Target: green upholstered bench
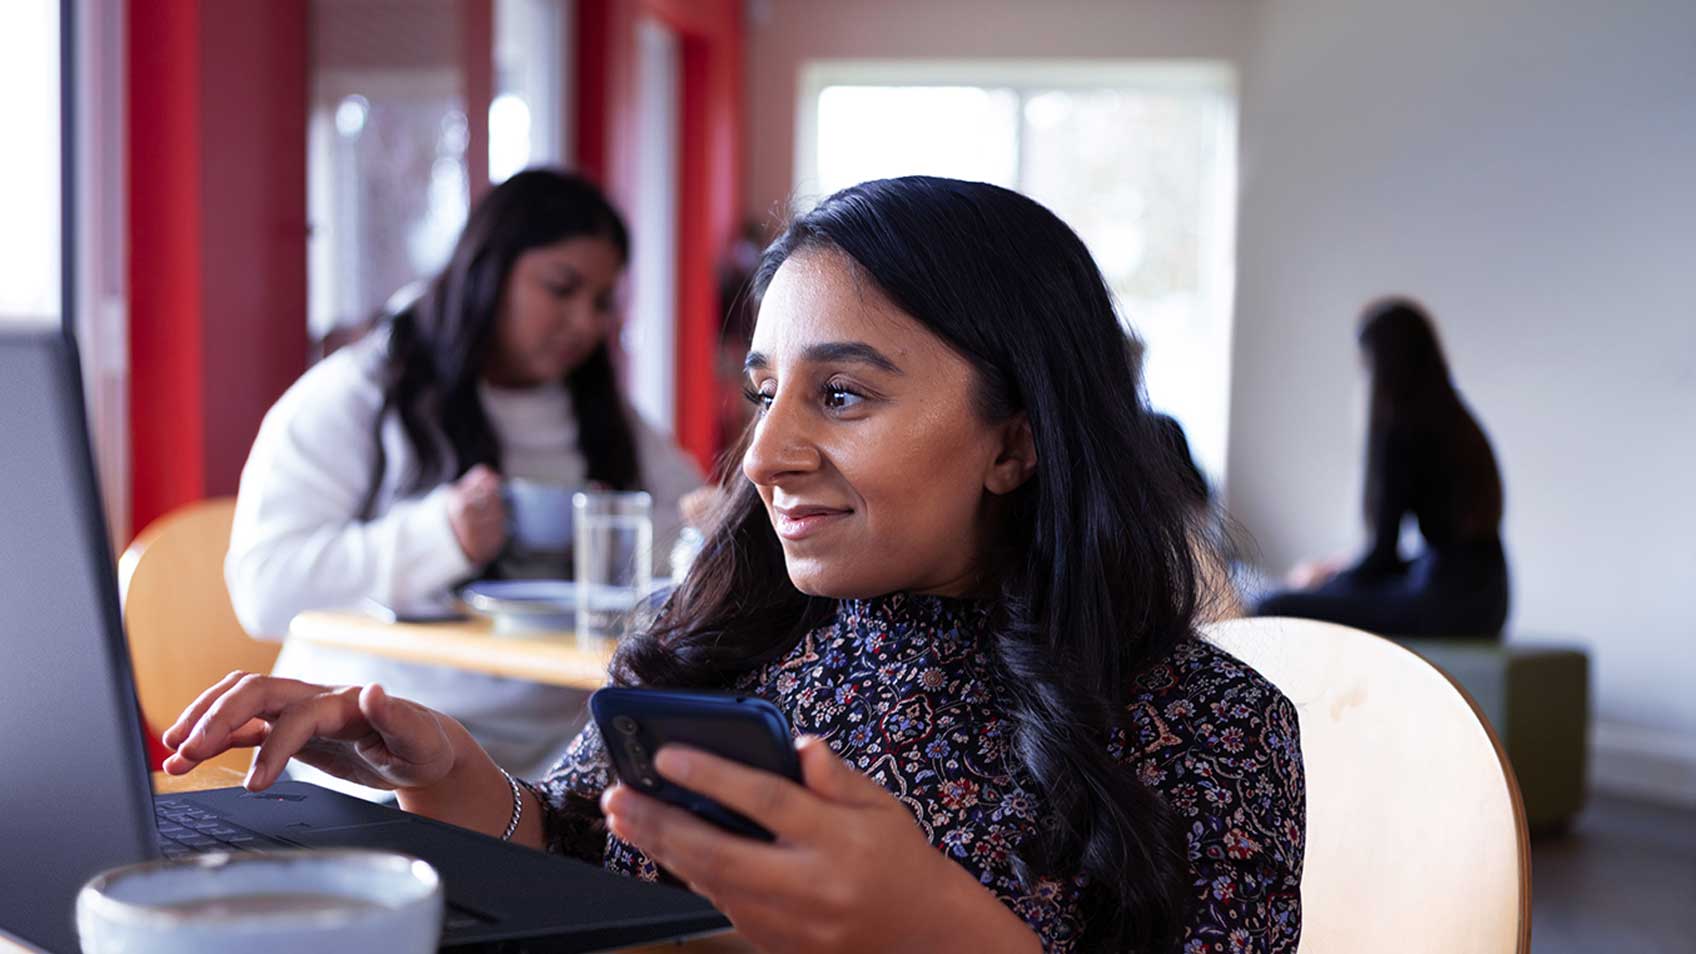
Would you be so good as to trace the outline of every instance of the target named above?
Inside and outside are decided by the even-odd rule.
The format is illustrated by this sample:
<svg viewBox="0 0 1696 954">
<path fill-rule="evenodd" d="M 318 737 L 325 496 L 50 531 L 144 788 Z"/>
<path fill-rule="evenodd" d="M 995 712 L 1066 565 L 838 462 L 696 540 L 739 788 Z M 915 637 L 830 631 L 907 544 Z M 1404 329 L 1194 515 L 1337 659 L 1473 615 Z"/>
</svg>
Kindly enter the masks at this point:
<svg viewBox="0 0 1696 954">
<path fill-rule="evenodd" d="M 1589 659 L 1583 647 L 1569 643 L 1478 638 L 1395 638 L 1396 642 L 1422 656 L 1465 688 L 1488 719 L 1506 749 L 1521 788 L 1529 825 L 1534 830 L 1559 829 L 1583 807 L 1586 791 L 1589 715 Z"/>
</svg>

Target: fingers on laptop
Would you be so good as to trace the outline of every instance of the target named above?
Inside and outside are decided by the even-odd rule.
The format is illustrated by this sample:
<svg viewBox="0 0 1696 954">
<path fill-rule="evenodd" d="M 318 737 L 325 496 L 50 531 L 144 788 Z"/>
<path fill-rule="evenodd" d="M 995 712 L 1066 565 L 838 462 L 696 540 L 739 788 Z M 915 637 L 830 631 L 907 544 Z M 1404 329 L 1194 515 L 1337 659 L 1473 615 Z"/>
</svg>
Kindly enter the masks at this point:
<svg viewBox="0 0 1696 954">
<path fill-rule="evenodd" d="M 371 728 L 381 737 L 383 747 L 395 758 L 408 763 L 418 764 L 440 758 L 446 740 L 440 724 L 432 711 L 409 701 L 392 697 L 379 684 L 369 684 L 359 693 L 358 704 Z"/>
<path fill-rule="evenodd" d="M 164 735 L 162 742 L 186 760 L 198 763 L 240 743 L 235 736 L 255 719 L 274 720 L 290 703 L 328 691 L 324 687 L 263 675 L 236 672 L 231 674 L 199 698 Z"/>
<path fill-rule="evenodd" d="M 343 738 L 365 734 L 369 731 L 357 702 L 359 690 L 356 686 L 321 692 L 288 701 L 273 718 L 270 731 L 260 748 L 245 784 L 252 790 L 264 789 L 277 779 L 291 758 L 315 738 Z"/>
<path fill-rule="evenodd" d="M 256 718 L 231 733 L 226 748 L 248 748 L 260 745 L 269 734 L 270 726 L 265 720 Z M 173 753 L 162 763 L 162 767 L 167 774 L 180 775 L 192 770 L 207 758 L 211 758 L 216 752 L 205 755 L 197 754 L 193 757 L 186 755 L 180 749 Z"/>
<path fill-rule="evenodd" d="M 161 740 L 166 747 L 174 751 L 180 747 L 205 710 L 227 690 L 248 674 L 238 670 L 230 673 L 200 694 L 179 716 L 175 723 L 164 732 Z"/>
</svg>

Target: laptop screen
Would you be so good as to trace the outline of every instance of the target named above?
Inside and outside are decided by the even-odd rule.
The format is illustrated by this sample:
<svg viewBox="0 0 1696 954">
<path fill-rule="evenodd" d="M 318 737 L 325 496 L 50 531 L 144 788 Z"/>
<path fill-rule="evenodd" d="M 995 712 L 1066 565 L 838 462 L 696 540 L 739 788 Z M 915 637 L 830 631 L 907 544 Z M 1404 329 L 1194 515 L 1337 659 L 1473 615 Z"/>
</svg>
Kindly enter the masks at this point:
<svg viewBox="0 0 1696 954">
<path fill-rule="evenodd" d="M 91 459 L 74 345 L 57 329 L 0 328 L 0 928 L 49 950 L 76 950 L 72 908 L 77 888 L 99 870 L 153 855 L 152 812 L 142 735 L 119 614 L 115 572 Z"/>
</svg>

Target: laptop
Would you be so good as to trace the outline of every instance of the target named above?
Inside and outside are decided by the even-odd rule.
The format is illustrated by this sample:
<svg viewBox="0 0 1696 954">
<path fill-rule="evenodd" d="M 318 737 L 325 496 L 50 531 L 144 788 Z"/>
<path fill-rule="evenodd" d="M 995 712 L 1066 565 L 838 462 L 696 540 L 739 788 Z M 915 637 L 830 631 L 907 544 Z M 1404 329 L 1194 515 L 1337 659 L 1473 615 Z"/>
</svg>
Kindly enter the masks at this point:
<svg viewBox="0 0 1696 954">
<path fill-rule="evenodd" d="M 75 951 L 74 900 L 79 887 L 100 869 L 197 850 L 345 847 L 389 849 L 424 858 L 442 874 L 448 906 L 441 946 L 447 949 L 555 952 L 592 951 L 711 933 L 729 925 L 704 899 L 680 889 L 637 881 L 579 861 L 553 856 L 300 782 L 282 782 L 260 794 L 229 788 L 153 798 L 132 671 L 121 621 L 114 566 L 89 446 L 76 348 L 59 328 L 0 328 L 0 931 L 50 951 Z"/>
</svg>

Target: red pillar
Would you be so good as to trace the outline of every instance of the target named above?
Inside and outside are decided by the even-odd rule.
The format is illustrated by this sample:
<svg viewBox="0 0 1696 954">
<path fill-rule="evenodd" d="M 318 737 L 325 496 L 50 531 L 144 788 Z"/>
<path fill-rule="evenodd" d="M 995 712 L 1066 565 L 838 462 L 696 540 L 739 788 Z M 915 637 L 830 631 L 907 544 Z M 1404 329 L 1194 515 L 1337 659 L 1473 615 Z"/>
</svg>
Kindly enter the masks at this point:
<svg viewBox="0 0 1696 954">
<path fill-rule="evenodd" d="M 132 0 L 127 17 L 127 209 L 129 252 L 127 283 L 130 294 L 130 402 L 132 462 L 132 526 L 138 530 L 171 506 L 205 496 L 200 368 L 202 351 L 199 284 L 201 227 L 198 204 L 201 157 L 199 99 L 200 71 L 198 10 L 166 11 L 163 3 Z"/>
<path fill-rule="evenodd" d="M 466 164 L 470 203 L 474 205 L 490 188 L 489 169 L 489 108 L 494 96 L 493 53 L 494 33 L 493 0 L 461 0 L 462 75 L 468 134 Z"/>
<path fill-rule="evenodd" d="M 578 168 L 603 184 L 618 203 L 628 208 L 635 163 L 635 28 L 638 17 L 652 16 L 676 31 L 681 41 L 682 69 L 677 268 L 678 288 L 676 343 L 677 378 L 676 413 L 678 442 L 707 468 L 715 451 L 718 391 L 713 374 L 719 321 L 715 274 L 718 261 L 735 230 L 740 207 L 742 119 L 742 9 L 738 0 L 579 0 L 577 7 L 576 143 Z"/>
<path fill-rule="evenodd" d="M 130 311 L 130 399 L 134 528 L 177 506 L 206 496 L 231 494 L 263 413 L 304 368 L 306 353 L 306 216 L 307 4 L 254 0 L 130 0 L 127 12 L 127 169 Z"/>
<path fill-rule="evenodd" d="M 716 272 L 727 245 L 736 230 L 740 206 L 741 84 L 741 37 L 737 3 L 719 3 L 719 16 L 709 30 L 684 34 L 682 46 L 682 153 L 679 222 L 678 313 L 676 415 L 679 442 L 709 470 L 719 441 L 718 426 L 721 391 L 716 378 L 716 357 L 721 321 Z"/>
</svg>

